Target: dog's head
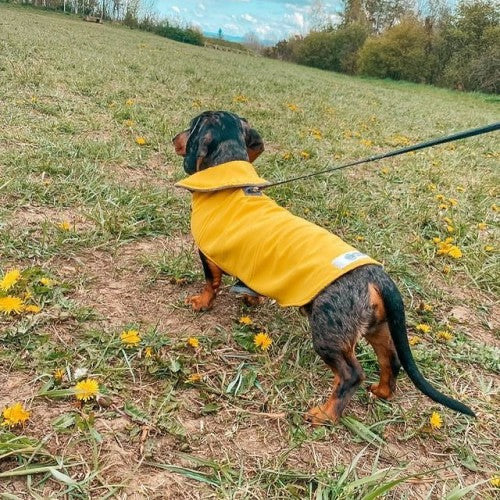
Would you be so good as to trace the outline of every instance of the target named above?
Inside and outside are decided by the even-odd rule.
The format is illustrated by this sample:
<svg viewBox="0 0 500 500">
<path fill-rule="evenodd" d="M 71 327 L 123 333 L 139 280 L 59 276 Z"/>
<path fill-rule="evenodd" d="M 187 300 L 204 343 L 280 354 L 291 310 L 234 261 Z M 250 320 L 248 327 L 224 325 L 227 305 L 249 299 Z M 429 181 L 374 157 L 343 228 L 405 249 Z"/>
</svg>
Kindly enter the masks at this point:
<svg viewBox="0 0 500 500">
<path fill-rule="evenodd" d="M 176 135 L 172 140 L 176 153 L 184 157 L 184 170 L 189 174 L 226 162 L 240 160 L 253 162 L 264 150 L 264 143 L 256 130 L 251 128 L 246 119 L 240 117 L 233 113 L 222 111 L 205 111 L 191 121 L 189 128 Z"/>
</svg>

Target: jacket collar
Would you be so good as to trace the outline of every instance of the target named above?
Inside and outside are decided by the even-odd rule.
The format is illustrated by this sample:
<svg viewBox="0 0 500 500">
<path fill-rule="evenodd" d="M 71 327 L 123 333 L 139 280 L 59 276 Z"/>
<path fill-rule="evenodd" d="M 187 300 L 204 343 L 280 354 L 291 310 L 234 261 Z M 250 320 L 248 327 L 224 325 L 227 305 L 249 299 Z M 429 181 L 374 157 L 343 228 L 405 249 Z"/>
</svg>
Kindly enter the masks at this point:
<svg viewBox="0 0 500 500">
<path fill-rule="evenodd" d="M 223 190 L 227 189 L 254 186 L 263 186 L 270 183 L 259 176 L 251 163 L 244 161 L 232 161 L 222 164 L 200 171 L 176 183 L 175 186 L 196 192 L 210 192 Z"/>
</svg>

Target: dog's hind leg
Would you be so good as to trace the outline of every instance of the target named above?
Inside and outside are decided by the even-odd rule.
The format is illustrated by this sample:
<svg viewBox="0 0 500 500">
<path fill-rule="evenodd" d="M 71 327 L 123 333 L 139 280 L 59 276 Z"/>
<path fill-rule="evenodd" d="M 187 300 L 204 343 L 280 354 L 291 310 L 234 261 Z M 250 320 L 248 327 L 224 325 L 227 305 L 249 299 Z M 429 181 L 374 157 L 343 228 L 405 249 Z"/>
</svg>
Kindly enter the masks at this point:
<svg viewBox="0 0 500 500">
<path fill-rule="evenodd" d="M 380 375 L 379 382 L 371 385 L 368 389 L 376 396 L 383 399 L 390 399 L 395 389 L 396 379 L 401 367 L 386 321 L 377 327 L 377 329 L 366 334 L 366 339 L 374 349 L 380 366 Z"/>
<path fill-rule="evenodd" d="M 395 389 L 396 379 L 401 367 L 394 344 L 391 337 L 386 319 L 385 309 L 382 300 L 378 291 L 374 285 L 370 284 L 369 289 L 370 304 L 374 313 L 374 318 L 375 323 L 367 332 L 365 338 L 375 351 L 380 367 L 380 377 L 379 382 L 371 385 L 368 389 L 376 396 L 383 399 L 387 399 L 391 397 Z"/>
</svg>

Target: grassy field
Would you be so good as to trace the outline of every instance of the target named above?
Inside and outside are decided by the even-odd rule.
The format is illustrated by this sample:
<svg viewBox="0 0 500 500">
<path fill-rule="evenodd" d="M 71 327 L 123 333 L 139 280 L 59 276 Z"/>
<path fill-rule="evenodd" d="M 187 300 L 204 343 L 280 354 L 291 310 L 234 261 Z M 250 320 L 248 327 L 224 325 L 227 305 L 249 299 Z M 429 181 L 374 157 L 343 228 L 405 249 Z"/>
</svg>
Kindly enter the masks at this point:
<svg viewBox="0 0 500 500">
<path fill-rule="evenodd" d="M 418 392 L 403 373 L 392 402 L 371 399 L 364 387 L 357 392 L 338 426 L 311 429 L 302 418 L 308 409 L 327 398 L 331 375 L 313 351 L 306 320 L 294 309 L 281 309 L 269 302 L 250 310 L 224 288 L 212 311 L 195 315 L 183 301 L 199 289 L 203 279 L 189 231 L 189 197 L 172 185 L 185 174 L 169 140 L 203 109 L 227 109 L 246 117 L 265 139 L 266 151 L 255 163 L 261 175 L 274 180 L 325 168 L 329 162 L 346 160 L 498 120 L 500 106 L 495 98 L 401 83 L 357 79 L 265 59 L 193 47 L 121 27 L 93 24 L 55 14 L 0 5 L 0 281 L 8 270 L 19 269 L 22 276 L 0 297 L 16 296 L 32 307 L 17 314 L 0 313 L 0 411 L 20 401 L 31 414 L 23 425 L 0 425 L 0 498 L 344 498 L 498 498 L 498 346 L 498 225 L 499 209 L 498 133 L 272 190 L 272 196 L 295 213 L 323 225 L 384 263 L 404 294 L 414 355 L 425 376 L 439 389 L 470 405 L 480 417 L 475 421 L 438 406 Z M 74 385 L 87 377 L 99 383 L 99 396 L 85 401 L 76 400 Z M 362 343 L 358 355 L 370 383 L 378 377 L 372 349 Z M 273 343 L 266 352 L 251 347 L 254 333 L 268 332 Z M 126 346 L 120 333 L 136 329 L 141 342 Z M 440 414 L 442 426 L 430 426 L 432 412 Z"/>
</svg>

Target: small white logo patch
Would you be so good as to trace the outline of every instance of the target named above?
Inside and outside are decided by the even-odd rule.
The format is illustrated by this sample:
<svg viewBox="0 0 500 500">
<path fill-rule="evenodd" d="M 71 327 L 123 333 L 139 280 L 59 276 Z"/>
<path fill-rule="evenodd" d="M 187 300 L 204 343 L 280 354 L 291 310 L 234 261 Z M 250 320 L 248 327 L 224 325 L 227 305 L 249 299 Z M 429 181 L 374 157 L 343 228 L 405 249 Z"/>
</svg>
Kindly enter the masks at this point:
<svg viewBox="0 0 500 500">
<path fill-rule="evenodd" d="M 332 260 L 332 265 L 340 269 L 342 269 L 356 261 L 367 257 L 366 255 L 358 251 L 350 251 L 339 256 Z"/>
</svg>

